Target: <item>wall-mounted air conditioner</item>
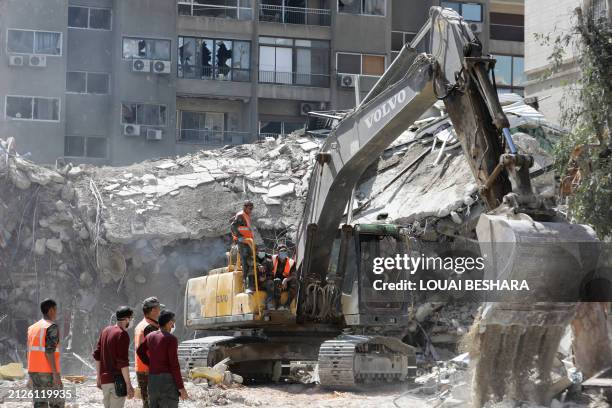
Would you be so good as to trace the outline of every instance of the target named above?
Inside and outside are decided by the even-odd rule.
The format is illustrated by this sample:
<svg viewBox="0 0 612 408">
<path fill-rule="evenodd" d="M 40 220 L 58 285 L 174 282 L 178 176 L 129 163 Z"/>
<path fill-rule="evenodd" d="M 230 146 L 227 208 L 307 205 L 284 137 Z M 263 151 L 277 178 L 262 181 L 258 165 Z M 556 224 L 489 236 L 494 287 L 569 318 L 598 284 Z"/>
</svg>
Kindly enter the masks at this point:
<svg viewBox="0 0 612 408">
<path fill-rule="evenodd" d="M 141 125 L 129 124 L 124 124 L 123 127 L 123 134 L 126 136 L 139 136 L 141 131 L 140 126 Z"/>
<path fill-rule="evenodd" d="M 132 71 L 135 72 L 150 72 L 151 68 L 151 60 L 143 59 L 133 59 L 132 62 Z"/>
<path fill-rule="evenodd" d="M 315 104 L 307 103 L 301 103 L 300 106 L 300 115 L 305 116 L 307 116 L 309 112 L 315 110 Z"/>
<path fill-rule="evenodd" d="M 473 33 L 482 33 L 483 29 L 483 23 L 477 22 L 468 22 L 470 29 Z"/>
<path fill-rule="evenodd" d="M 162 130 L 158 129 L 147 129 L 146 135 L 146 139 L 151 141 L 155 141 L 162 140 L 163 133 Z"/>
<path fill-rule="evenodd" d="M 24 56 L 22 55 L 9 55 L 9 66 L 23 66 L 24 64 Z"/>
<path fill-rule="evenodd" d="M 346 88 L 354 88 L 355 86 L 355 78 L 353 75 L 347 74 L 342 74 L 339 79 L 340 81 L 340 86 Z"/>
<path fill-rule="evenodd" d="M 152 63 L 153 68 L 153 72 L 159 74 L 169 74 L 171 71 L 171 61 L 154 60 Z"/>
<path fill-rule="evenodd" d="M 34 67 L 42 68 L 47 66 L 47 61 L 46 56 L 42 55 L 29 55 L 29 66 Z"/>
</svg>

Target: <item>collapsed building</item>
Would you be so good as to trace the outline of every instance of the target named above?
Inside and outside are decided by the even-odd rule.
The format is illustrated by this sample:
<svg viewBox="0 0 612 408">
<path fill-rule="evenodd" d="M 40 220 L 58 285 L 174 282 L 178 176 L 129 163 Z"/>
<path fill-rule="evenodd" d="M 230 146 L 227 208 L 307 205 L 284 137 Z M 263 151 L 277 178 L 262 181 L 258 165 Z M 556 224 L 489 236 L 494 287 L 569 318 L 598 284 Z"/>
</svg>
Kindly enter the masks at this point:
<svg viewBox="0 0 612 408">
<path fill-rule="evenodd" d="M 284 139 L 267 139 L 259 143 L 205 151 L 181 157 L 152 160 L 124 167 L 73 166 L 60 163 L 50 169 L 28 161 L 12 138 L 0 143 L 0 315 L 0 361 L 24 361 L 26 329 L 38 316 L 38 302 L 47 296 L 58 300 L 66 371 L 86 371 L 91 364 L 89 356 L 102 326 L 108 324 L 117 305 L 128 304 L 137 310 L 142 299 L 154 295 L 181 315 L 186 280 L 225 264 L 225 254 L 230 245 L 229 221 L 247 197 L 256 204 L 253 218 L 257 244 L 272 252 L 279 242 L 290 244 L 303 210 L 310 174 L 322 140 L 300 131 Z M 436 245 L 451 240 L 473 238 L 473 228 L 484 207 L 452 127 L 440 104 L 434 115 L 412 124 L 363 175 L 354 193 L 350 214 L 354 223 L 389 222 L 408 227 L 416 243 L 435 251 Z M 555 183 L 550 168 L 552 160 L 547 151 L 559 130 L 514 94 L 500 98 L 512 125 L 516 146 L 535 157 L 534 184 L 540 193 L 554 195 Z M 446 306 L 455 300 L 441 294 L 416 308 L 415 321 L 427 331 L 422 350 L 437 359 L 442 349 L 453 348 L 471 323 L 477 304 L 464 302 L 458 307 Z M 194 334 L 179 327 L 178 335 L 184 340 Z"/>
</svg>

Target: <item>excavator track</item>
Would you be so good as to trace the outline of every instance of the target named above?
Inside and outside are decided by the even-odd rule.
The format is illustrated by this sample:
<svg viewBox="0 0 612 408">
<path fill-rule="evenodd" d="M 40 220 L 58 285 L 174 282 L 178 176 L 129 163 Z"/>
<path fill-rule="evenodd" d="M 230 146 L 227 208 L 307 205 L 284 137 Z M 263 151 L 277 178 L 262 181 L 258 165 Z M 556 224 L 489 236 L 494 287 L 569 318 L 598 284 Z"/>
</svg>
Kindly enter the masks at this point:
<svg viewBox="0 0 612 408">
<path fill-rule="evenodd" d="M 416 357 L 413 348 L 402 343 L 398 340 L 393 338 L 362 336 L 342 336 L 332 340 L 326 341 L 320 346 L 318 361 L 319 379 L 322 386 L 330 388 L 349 389 L 366 386 L 404 382 L 416 375 Z"/>
</svg>

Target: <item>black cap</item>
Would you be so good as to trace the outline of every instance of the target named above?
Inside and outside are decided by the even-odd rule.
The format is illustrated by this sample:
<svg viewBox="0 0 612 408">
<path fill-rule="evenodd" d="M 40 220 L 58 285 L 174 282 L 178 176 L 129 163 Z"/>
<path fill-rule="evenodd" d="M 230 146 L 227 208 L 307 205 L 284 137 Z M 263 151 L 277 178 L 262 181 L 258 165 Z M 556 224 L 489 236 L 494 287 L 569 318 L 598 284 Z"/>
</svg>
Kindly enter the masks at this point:
<svg viewBox="0 0 612 408">
<path fill-rule="evenodd" d="M 130 307 L 126 306 L 120 306 L 116 311 L 116 319 L 119 320 L 132 317 L 134 313 L 132 309 Z"/>
<path fill-rule="evenodd" d="M 159 326 L 161 327 L 165 325 L 172 320 L 174 320 L 175 316 L 175 315 L 172 311 L 168 310 L 162 310 L 158 319 Z"/>
</svg>

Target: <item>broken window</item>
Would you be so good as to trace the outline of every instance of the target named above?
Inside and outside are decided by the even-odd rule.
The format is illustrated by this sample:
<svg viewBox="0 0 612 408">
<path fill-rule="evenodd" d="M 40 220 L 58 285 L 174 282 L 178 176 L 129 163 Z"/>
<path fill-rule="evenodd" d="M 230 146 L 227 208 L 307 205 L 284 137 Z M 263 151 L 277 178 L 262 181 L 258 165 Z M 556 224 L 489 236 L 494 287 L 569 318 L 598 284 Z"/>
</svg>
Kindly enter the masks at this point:
<svg viewBox="0 0 612 408">
<path fill-rule="evenodd" d="M 187 37 L 180 36 L 178 40 L 179 59 L 178 76 L 182 78 L 215 79 L 238 81 L 250 81 L 250 42 L 221 39 L 214 39 Z"/>
<path fill-rule="evenodd" d="M 379 76 L 384 73 L 385 65 L 385 57 L 381 55 L 362 54 L 350 53 L 343 53 L 339 52 L 337 55 L 337 69 L 338 73 L 345 74 Z"/>
<path fill-rule="evenodd" d="M 59 110 L 60 102 L 59 98 L 36 97 L 26 96 L 6 96 L 5 113 L 7 118 L 22 120 L 58 121 L 59 121 Z"/>
<path fill-rule="evenodd" d="M 67 136 L 65 138 L 65 156 L 72 157 L 107 158 L 107 143 L 106 138 L 102 137 Z"/>
<path fill-rule="evenodd" d="M 135 124 L 149 126 L 167 126 L 167 109 L 165 105 L 134 103 L 122 103 L 122 124 Z"/>
<path fill-rule="evenodd" d="M 7 49 L 9 53 L 41 54 L 44 55 L 61 55 L 62 46 L 61 33 L 57 32 L 53 32 L 26 30 L 9 29 L 7 37 Z"/>
<path fill-rule="evenodd" d="M 338 11 L 342 13 L 358 14 L 371 15 L 375 15 L 384 16 L 386 11 L 386 0 L 338 0 Z"/>
<path fill-rule="evenodd" d="M 483 20 L 482 5 L 477 3 L 463 3 L 451 1 L 441 1 L 441 7 L 445 8 L 449 8 L 455 10 L 459 14 L 466 20 L 476 22 L 482 22 Z"/>
<path fill-rule="evenodd" d="M 109 89 L 110 75 L 106 73 L 94 73 L 78 72 L 68 71 L 66 78 L 66 88 L 67 92 L 74 93 L 103 94 L 109 94 Z"/>
<path fill-rule="evenodd" d="M 134 38 L 123 37 L 123 59 L 139 58 L 159 60 L 170 61 L 171 59 L 171 40 L 152 39 Z"/>
</svg>

